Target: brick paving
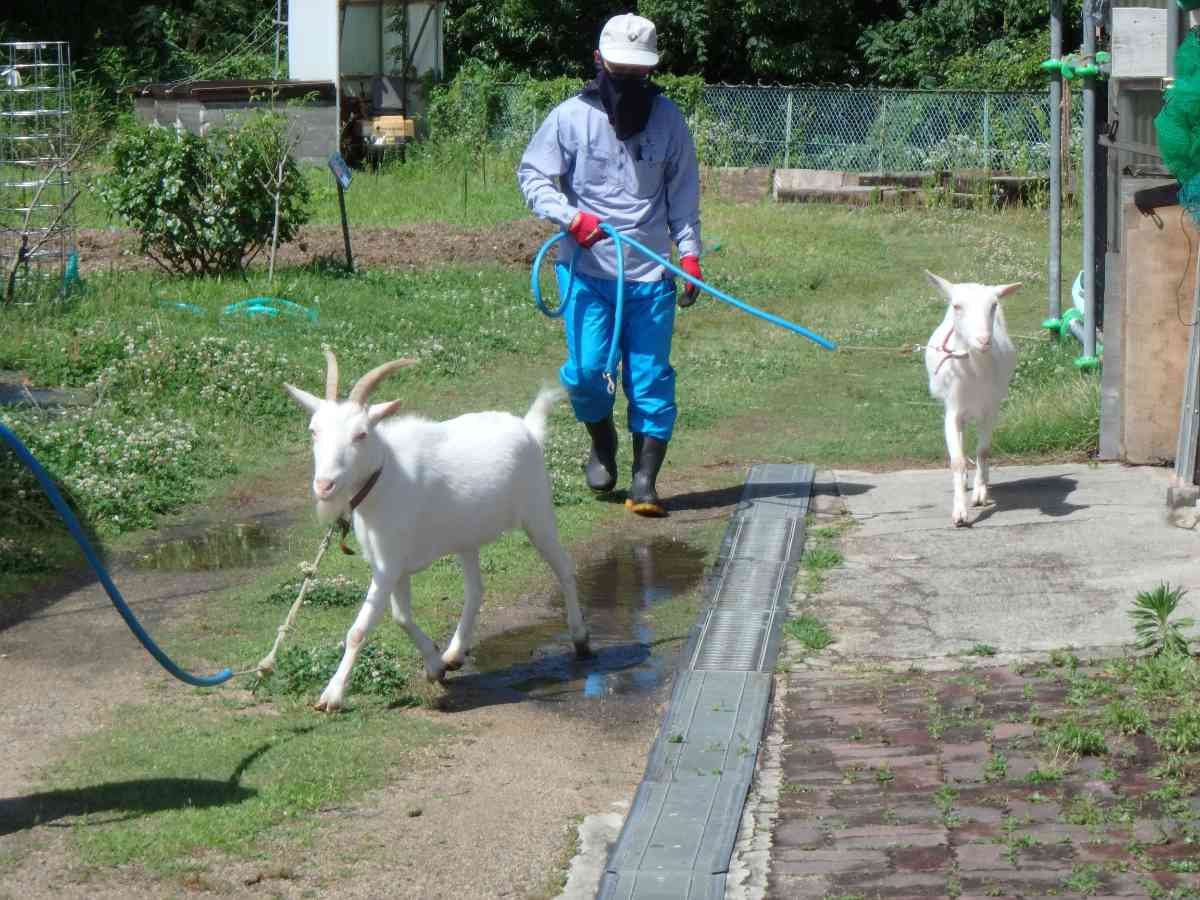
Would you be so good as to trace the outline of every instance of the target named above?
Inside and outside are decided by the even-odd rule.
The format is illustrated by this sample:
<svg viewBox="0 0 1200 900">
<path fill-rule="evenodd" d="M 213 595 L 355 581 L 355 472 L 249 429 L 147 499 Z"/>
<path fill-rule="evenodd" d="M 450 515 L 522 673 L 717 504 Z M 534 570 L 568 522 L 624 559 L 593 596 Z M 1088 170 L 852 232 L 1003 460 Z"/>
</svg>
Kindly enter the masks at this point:
<svg viewBox="0 0 1200 900">
<path fill-rule="evenodd" d="M 1163 784 L 1153 775 L 1158 753 L 1149 738 L 1106 734 L 1108 753 L 1101 756 L 1053 756 L 1037 733 L 1073 713 L 1061 672 L 977 667 L 965 671 L 848 673 L 829 670 L 792 671 L 783 703 L 782 781 L 770 855 L 768 898 L 1042 897 L 1150 897 L 1177 900 L 1200 897 L 1200 799 L 1193 796 L 1166 798 L 1153 792 Z M 1189 782 L 1194 788 L 1200 767 L 1194 760 Z"/>
</svg>

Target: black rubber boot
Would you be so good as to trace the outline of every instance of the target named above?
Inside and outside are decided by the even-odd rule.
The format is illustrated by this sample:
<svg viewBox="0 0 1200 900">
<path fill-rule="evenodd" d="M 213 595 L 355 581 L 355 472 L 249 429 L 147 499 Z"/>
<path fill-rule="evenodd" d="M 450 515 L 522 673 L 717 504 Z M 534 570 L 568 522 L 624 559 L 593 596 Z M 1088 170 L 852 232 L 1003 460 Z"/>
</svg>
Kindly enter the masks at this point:
<svg viewBox="0 0 1200 900">
<path fill-rule="evenodd" d="M 584 466 L 588 487 L 597 492 L 608 492 L 613 490 L 617 481 L 617 466 L 616 459 L 618 438 L 611 414 L 605 420 L 584 423 L 591 437 L 592 445 L 589 459 Z"/>
<path fill-rule="evenodd" d="M 650 517 L 666 517 L 666 510 L 661 504 L 656 491 L 655 482 L 666 453 L 668 442 L 638 433 L 633 435 L 634 462 L 632 472 L 632 482 L 626 506 L 637 514 Z"/>
</svg>

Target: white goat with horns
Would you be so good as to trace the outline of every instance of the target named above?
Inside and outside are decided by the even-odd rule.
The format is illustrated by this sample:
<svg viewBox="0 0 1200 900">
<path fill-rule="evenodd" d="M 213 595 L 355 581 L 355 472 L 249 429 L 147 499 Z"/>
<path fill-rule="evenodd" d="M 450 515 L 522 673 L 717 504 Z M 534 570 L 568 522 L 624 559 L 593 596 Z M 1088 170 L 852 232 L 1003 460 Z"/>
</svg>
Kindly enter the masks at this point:
<svg viewBox="0 0 1200 900">
<path fill-rule="evenodd" d="M 974 420 L 977 428 L 976 475 L 971 505 L 982 506 L 988 503 L 989 457 L 992 434 L 1001 404 L 1007 395 L 1011 379 L 1016 367 L 1016 352 L 1007 330 L 999 300 L 1021 287 L 1020 283 L 995 286 L 967 283 L 953 284 L 927 271 L 926 275 L 949 302 L 945 317 L 932 334 L 925 349 L 925 362 L 929 377 L 930 394 L 943 402 L 945 409 L 945 441 L 949 455 L 954 494 L 952 521 L 955 526 L 967 526 L 966 464 L 963 436 L 965 421 Z"/>
<path fill-rule="evenodd" d="M 334 354 L 327 350 L 326 394 L 323 400 L 289 384 L 283 385 L 293 399 L 310 413 L 315 465 L 312 486 L 319 518 L 326 523 L 352 512 L 354 532 L 373 575 L 365 601 L 346 637 L 344 656 L 315 707 L 328 712 L 340 708 L 357 654 L 389 601 L 393 617 L 407 632 L 422 655 L 427 677 L 434 682 L 464 663 L 483 596 L 479 549 L 510 529 L 522 527 L 555 574 L 563 592 L 570 633 L 578 656 L 589 656 L 588 633 L 578 603 L 572 562 L 558 541 L 543 451 L 546 415 L 563 394 L 560 389 L 541 390 L 524 419 L 502 412 L 474 413 L 440 423 L 412 416 L 389 420 L 401 407 L 400 400 L 368 405 L 369 395 L 386 376 L 416 361 L 399 359 L 372 369 L 355 384 L 344 403 L 337 400 L 338 368 Z M 464 608 L 454 636 L 443 654 L 412 619 L 410 576 L 451 553 L 457 554 L 464 570 Z"/>
</svg>

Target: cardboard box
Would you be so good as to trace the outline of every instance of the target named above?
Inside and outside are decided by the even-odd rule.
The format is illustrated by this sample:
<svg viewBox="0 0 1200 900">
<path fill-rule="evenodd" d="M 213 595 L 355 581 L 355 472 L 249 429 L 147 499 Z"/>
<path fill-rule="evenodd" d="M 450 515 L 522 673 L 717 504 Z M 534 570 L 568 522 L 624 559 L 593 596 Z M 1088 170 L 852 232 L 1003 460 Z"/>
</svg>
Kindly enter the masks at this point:
<svg viewBox="0 0 1200 900">
<path fill-rule="evenodd" d="M 404 140 L 415 138 L 415 122 L 414 118 L 397 115 L 382 115 L 363 120 L 361 124 L 363 137 L 369 139 L 385 139 L 384 142 L 397 139 Z"/>
</svg>

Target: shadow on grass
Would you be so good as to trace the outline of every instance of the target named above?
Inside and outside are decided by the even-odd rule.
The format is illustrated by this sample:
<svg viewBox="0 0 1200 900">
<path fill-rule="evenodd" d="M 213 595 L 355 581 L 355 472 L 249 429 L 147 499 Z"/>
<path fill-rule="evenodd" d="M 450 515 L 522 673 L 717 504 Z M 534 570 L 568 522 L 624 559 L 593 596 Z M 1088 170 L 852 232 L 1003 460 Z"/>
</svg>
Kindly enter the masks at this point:
<svg viewBox="0 0 1200 900">
<path fill-rule="evenodd" d="M 158 812 L 175 809 L 196 809 L 240 804 L 257 796 L 259 791 L 240 785 L 243 775 L 261 756 L 280 745 L 278 741 L 263 744 L 244 757 L 227 780 L 180 778 L 157 778 L 110 782 L 98 785 L 66 790 L 50 791 L 12 798 L 0 799 L 0 836 L 6 835 L 69 818 L 107 813 L 105 817 L 89 819 L 88 825 L 100 825 L 132 820 Z M 288 739 L 309 734 L 316 726 L 295 727 Z"/>
<path fill-rule="evenodd" d="M 164 778 L 111 782 L 77 789 L 43 792 L 15 798 L 0 799 L 0 836 L 51 823 L 64 818 L 109 813 L 102 818 L 89 820 L 88 825 L 99 825 L 134 819 L 165 810 L 235 805 L 258 795 L 256 790 L 239 785 L 240 771 L 234 780 L 224 781 L 204 779 Z"/>
</svg>

